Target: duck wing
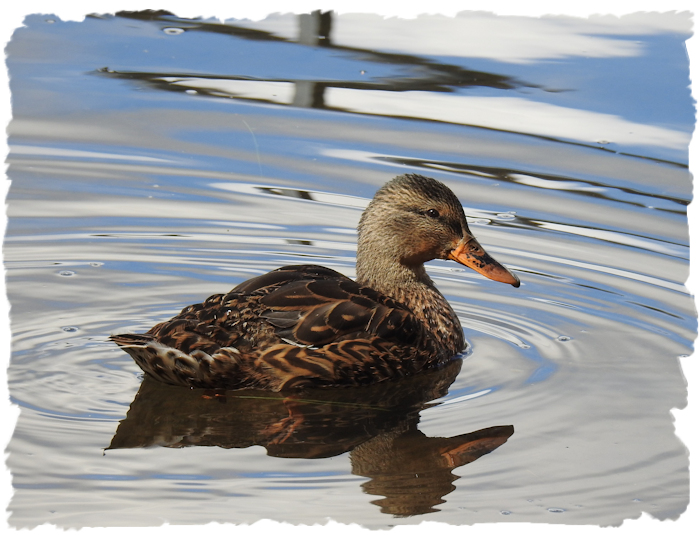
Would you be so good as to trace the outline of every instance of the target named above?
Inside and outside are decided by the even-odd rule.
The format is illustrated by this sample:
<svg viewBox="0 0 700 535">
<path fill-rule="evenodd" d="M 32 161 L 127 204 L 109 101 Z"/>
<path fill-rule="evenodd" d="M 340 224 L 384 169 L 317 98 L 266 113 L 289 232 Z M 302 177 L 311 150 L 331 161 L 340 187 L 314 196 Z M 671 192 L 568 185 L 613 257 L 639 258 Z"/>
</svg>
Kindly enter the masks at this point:
<svg viewBox="0 0 700 535">
<path fill-rule="evenodd" d="M 266 293 L 259 301 L 261 308 L 260 317 L 273 327 L 280 338 L 295 345 L 317 348 L 347 339 L 369 339 L 374 337 L 410 344 L 415 344 L 424 328 L 406 306 L 372 289 L 360 285 L 345 276 L 326 268 L 320 268 L 324 272 L 306 271 L 306 276 L 297 278 L 298 272 L 273 289 L 265 288 Z M 280 277 L 285 273 L 278 270 L 270 273 Z M 316 266 L 303 266 L 307 268 Z"/>
</svg>

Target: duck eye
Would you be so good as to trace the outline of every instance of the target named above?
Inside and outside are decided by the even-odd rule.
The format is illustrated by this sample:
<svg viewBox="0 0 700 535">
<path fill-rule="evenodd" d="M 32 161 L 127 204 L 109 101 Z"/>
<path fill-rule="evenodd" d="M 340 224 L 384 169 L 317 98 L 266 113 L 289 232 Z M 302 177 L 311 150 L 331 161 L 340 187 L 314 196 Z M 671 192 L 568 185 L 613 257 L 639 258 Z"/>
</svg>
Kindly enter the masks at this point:
<svg viewBox="0 0 700 535">
<path fill-rule="evenodd" d="M 440 213 L 435 209 L 430 209 L 425 212 L 429 217 L 436 219 L 440 216 Z"/>
</svg>

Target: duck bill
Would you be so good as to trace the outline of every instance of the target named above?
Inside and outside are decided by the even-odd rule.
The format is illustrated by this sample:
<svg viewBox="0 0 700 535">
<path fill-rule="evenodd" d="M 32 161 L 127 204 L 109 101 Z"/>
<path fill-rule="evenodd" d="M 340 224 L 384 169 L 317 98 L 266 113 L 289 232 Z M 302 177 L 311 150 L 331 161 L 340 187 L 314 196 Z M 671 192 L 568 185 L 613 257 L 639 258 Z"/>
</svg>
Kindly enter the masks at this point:
<svg viewBox="0 0 700 535">
<path fill-rule="evenodd" d="M 448 258 L 468 267 L 488 278 L 496 281 L 510 284 L 516 288 L 520 286 L 520 281 L 516 276 L 489 255 L 478 243 L 475 238 L 469 236 L 462 239 L 456 247 L 449 253 Z"/>
</svg>

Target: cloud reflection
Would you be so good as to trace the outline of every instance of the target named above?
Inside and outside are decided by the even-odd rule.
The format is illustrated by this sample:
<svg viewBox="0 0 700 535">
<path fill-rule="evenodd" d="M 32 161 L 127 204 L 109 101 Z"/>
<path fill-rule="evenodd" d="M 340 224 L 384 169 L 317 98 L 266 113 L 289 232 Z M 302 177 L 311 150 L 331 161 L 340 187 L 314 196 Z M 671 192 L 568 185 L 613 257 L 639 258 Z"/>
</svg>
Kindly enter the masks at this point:
<svg viewBox="0 0 700 535">
<path fill-rule="evenodd" d="M 401 93 L 369 90 L 360 92 L 341 88 L 329 88 L 326 97 L 326 106 L 359 113 L 387 116 L 407 117 L 469 125 L 587 143 L 658 146 L 679 150 L 687 149 L 691 134 L 657 126 L 635 123 L 614 115 L 565 107 L 516 97 L 481 97 L 413 91 Z"/>
<path fill-rule="evenodd" d="M 373 14 L 342 14 L 334 16 L 333 41 L 337 46 L 359 47 L 376 50 L 422 55 L 474 57 L 514 63 L 523 63 L 576 56 L 595 57 L 628 57 L 641 55 L 644 50 L 642 43 L 608 36 L 612 35 L 645 35 L 666 32 L 691 33 L 691 16 L 681 17 L 674 13 L 638 13 L 622 17 L 606 16 L 591 17 L 586 20 L 555 16 L 537 18 L 508 16 L 499 16 L 489 13 L 463 12 L 454 17 L 439 15 L 422 15 L 414 19 L 386 18 Z M 261 21 L 236 21 L 237 25 L 265 30 L 284 38 L 297 39 L 298 31 L 294 15 L 273 15 Z"/>
</svg>

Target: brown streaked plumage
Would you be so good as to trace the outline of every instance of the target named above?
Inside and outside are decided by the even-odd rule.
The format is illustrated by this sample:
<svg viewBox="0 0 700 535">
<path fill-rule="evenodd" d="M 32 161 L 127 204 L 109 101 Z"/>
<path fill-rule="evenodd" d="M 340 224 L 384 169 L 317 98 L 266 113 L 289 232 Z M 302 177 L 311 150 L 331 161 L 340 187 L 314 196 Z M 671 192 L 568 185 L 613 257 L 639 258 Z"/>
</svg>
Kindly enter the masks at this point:
<svg viewBox="0 0 700 535">
<path fill-rule="evenodd" d="M 494 280 L 519 286 L 518 278 L 490 257 L 471 234 L 460 202 L 443 183 L 419 175 L 401 175 L 382 186 L 361 217 L 358 229 L 357 282 L 327 268 L 312 265 L 283 267 L 240 284 L 229 293 L 211 296 L 203 303 L 187 307 L 177 316 L 152 328 L 145 335 L 125 334 L 110 336 L 147 374 L 167 383 L 198 388 L 259 388 L 278 391 L 296 387 L 357 386 L 409 375 L 447 362 L 465 347 L 463 333 L 456 314 L 428 276 L 422 263 L 438 258 L 455 260 Z"/>
</svg>

